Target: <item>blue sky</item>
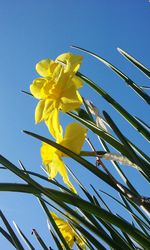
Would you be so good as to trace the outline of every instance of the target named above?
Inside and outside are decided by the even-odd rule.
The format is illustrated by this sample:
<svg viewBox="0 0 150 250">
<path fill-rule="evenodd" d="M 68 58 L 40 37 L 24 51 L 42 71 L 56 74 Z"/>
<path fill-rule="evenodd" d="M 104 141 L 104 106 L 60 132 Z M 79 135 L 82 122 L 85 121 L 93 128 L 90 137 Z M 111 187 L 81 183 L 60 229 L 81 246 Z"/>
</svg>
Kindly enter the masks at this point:
<svg viewBox="0 0 150 250">
<path fill-rule="evenodd" d="M 95 59 L 85 54 L 72 49 L 69 46 L 73 44 L 87 49 L 100 55 L 117 66 L 125 73 L 140 85 L 148 85 L 148 79 L 123 58 L 115 48 L 119 47 L 125 50 L 135 57 L 149 68 L 150 48 L 150 35 L 149 31 L 150 21 L 150 4 L 148 0 L 128 0 L 124 1 L 116 0 L 85 0 L 76 1 L 70 0 L 37 0 L 15 1 L 0 0 L 0 69 L 1 74 L 0 109 L 1 114 L 0 133 L 1 142 L 0 147 L 1 154 L 17 165 L 19 158 L 23 162 L 27 169 L 42 173 L 40 169 L 41 161 L 39 152 L 40 146 L 40 142 L 34 140 L 21 132 L 23 129 L 33 131 L 45 136 L 49 136 L 46 128 L 44 124 L 34 125 L 34 111 L 36 104 L 36 100 L 22 93 L 21 90 L 28 90 L 31 82 L 37 75 L 35 68 L 35 64 L 40 60 L 48 57 L 54 59 L 60 54 L 69 51 L 84 55 L 84 61 L 80 71 L 87 75 L 97 83 L 133 114 L 138 116 L 148 122 L 147 110 L 145 103 L 136 96 L 126 85 L 122 80 L 107 68 Z M 49 243 L 48 234 L 45 224 L 46 219 L 36 199 L 30 196 L 25 196 L 20 194 L 0 193 L 1 204 L 0 207 L 10 221 L 15 220 L 26 233 L 34 242 L 31 232 L 32 228 L 37 228 L 48 244 Z M 126 131 L 126 123 L 103 99 L 98 96 L 85 85 L 81 92 L 84 97 L 90 99 L 98 106 L 101 111 L 106 110 L 122 127 L 130 139 L 135 141 L 141 148 L 145 147 L 145 151 L 148 152 L 148 146 L 141 137 L 136 134 L 134 130 L 130 126 Z M 19 180 L 15 176 L 5 171 L 1 171 L 0 180 L 2 182 L 10 181 L 16 182 Z M 88 173 L 75 165 L 74 171 L 81 176 L 81 181 L 85 182 L 85 173 L 88 177 Z M 11 247 L 0 234 L 0 247 L 6 250 L 10 250 Z M 146 196 L 146 186 L 139 182 L 139 191 Z M 133 178 L 134 170 L 125 170 L 130 177 Z M 65 116 L 65 122 L 68 123 L 71 119 Z M 137 182 L 136 178 L 133 182 Z"/>
</svg>

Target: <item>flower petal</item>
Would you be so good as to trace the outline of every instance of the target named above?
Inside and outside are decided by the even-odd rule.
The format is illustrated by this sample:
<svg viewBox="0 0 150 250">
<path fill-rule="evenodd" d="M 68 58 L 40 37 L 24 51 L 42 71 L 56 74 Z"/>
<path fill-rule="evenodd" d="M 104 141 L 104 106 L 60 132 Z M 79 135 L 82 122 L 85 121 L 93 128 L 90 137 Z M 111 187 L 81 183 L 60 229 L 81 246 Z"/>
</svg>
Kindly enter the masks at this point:
<svg viewBox="0 0 150 250">
<path fill-rule="evenodd" d="M 66 129 L 65 134 L 63 139 L 60 144 L 72 151 L 76 153 L 77 154 L 79 154 L 83 145 L 86 136 L 87 130 L 87 129 L 81 125 L 75 122 L 71 123 L 66 127 Z"/>
<path fill-rule="evenodd" d="M 56 61 L 60 61 L 64 63 L 65 65 L 65 72 L 69 72 L 68 71 L 71 73 L 72 72 L 75 74 L 78 70 L 80 66 L 80 65 L 82 62 L 83 57 L 78 55 L 75 55 L 71 53 L 66 53 L 59 55 L 56 59 Z"/>
<path fill-rule="evenodd" d="M 72 85 L 67 88 L 66 86 L 66 91 L 64 91 L 63 95 L 60 100 L 61 100 L 60 105 L 60 109 L 64 112 L 68 112 L 75 109 L 80 107 L 82 103 L 83 103 L 82 98 L 79 93 L 76 89 L 76 87 Z"/>
<path fill-rule="evenodd" d="M 45 166 L 49 164 L 51 162 L 52 162 L 54 155 L 57 149 L 46 143 L 42 143 L 41 149 L 40 151 L 43 165 L 45 165 Z"/>
<path fill-rule="evenodd" d="M 66 221 L 63 219 L 57 216 L 54 212 L 50 212 L 55 222 L 59 229 L 66 241 L 69 247 L 72 249 L 74 243 L 76 240 L 78 244 L 82 250 L 86 250 L 85 240 L 82 235 L 78 233 L 79 234 L 77 234 L 67 221 Z"/>
<path fill-rule="evenodd" d="M 49 115 L 48 119 L 45 121 L 47 126 L 49 130 L 52 135 L 56 140 L 58 142 L 62 140 L 62 132 L 63 134 L 62 128 L 59 121 L 59 112 L 57 108 L 54 108 Z"/>
<path fill-rule="evenodd" d="M 79 77 L 75 75 L 71 80 L 77 89 L 82 87 L 83 86 L 83 82 Z"/>
<path fill-rule="evenodd" d="M 43 118 L 44 120 L 48 120 L 49 117 L 51 113 L 55 107 L 55 101 L 51 99 L 46 99 L 45 102 L 45 104 L 43 112 Z"/>
<path fill-rule="evenodd" d="M 86 245 L 85 244 L 86 240 L 84 239 L 82 235 L 77 235 L 79 234 L 75 233 L 75 238 L 77 243 L 80 247 L 82 250 L 86 250 Z"/>
<path fill-rule="evenodd" d="M 64 163 L 60 157 L 59 154 L 56 153 L 59 151 L 55 151 L 57 152 L 53 155 L 53 159 L 52 161 L 49 165 L 48 168 L 49 166 L 48 170 L 49 169 L 48 173 L 50 174 L 49 177 L 50 178 L 52 179 L 55 178 L 56 174 L 59 173 L 63 179 L 64 183 L 69 187 L 72 192 L 77 193 L 74 187 L 70 181 L 68 175 L 66 168 Z"/>
<path fill-rule="evenodd" d="M 74 239 L 75 233 L 73 229 L 71 227 L 68 222 L 57 216 L 54 212 L 50 212 L 54 220 L 60 231 L 67 243 L 70 248 L 72 249 L 74 243 Z"/>
<path fill-rule="evenodd" d="M 46 98 L 47 95 L 44 94 L 42 90 L 44 86 L 47 82 L 47 80 L 43 78 L 38 78 L 34 80 L 30 86 L 30 90 L 33 96 L 38 99 L 42 99 Z"/>
<path fill-rule="evenodd" d="M 36 124 L 40 122 L 41 122 L 41 121 L 43 118 L 43 112 L 45 104 L 45 100 L 40 100 L 37 105 L 35 111 L 35 122 Z"/>
</svg>

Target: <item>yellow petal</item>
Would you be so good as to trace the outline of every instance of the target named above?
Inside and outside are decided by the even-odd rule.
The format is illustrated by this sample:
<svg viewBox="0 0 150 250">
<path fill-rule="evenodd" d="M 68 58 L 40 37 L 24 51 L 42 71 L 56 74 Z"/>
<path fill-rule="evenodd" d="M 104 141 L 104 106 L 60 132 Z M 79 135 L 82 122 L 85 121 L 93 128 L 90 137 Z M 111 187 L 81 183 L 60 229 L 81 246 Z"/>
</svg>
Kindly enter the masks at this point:
<svg viewBox="0 0 150 250">
<path fill-rule="evenodd" d="M 48 144 L 44 143 L 43 143 L 41 147 L 41 156 L 43 165 L 45 165 L 48 174 L 50 179 L 56 178 L 55 177 L 57 174 L 58 173 L 57 168 L 52 167 L 52 162 L 55 156 L 56 149 Z"/>
<path fill-rule="evenodd" d="M 37 105 L 35 111 L 35 123 L 37 123 L 41 122 L 41 121 L 43 118 L 43 113 L 45 104 L 45 100 L 40 100 Z"/>
<path fill-rule="evenodd" d="M 46 143 L 42 143 L 41 150 L 40 150 L 42 161 L 42 162 L 45 166 L 52 162 L 54 155 L 57 149 Z"/>
<path fill-rule="evenodd" d="M 49 117 L 51 113 L 55 107 L 55 101 L 51 99 L 46 99 L 45 102 L 45 104 L 43 112 L 43 118 L 44 120 L 48 120 Z"/>
<path fill-rule="evenodd" d="M 74 242 L 74 238 L 75 234 L 73 229 L 71 227 L 68 222 L 64 220 L 57 216 L 54 212 L 50 212 L 53 218 L 61 233 L 65 239 L 69 247 L 72 249 Z"/>
<path fill-rule="evenodd" d="M 83 82 L 79 77 L 75 75 L 71 80 L 77 89 L 82 87 L 83 86 Z"/>
<path fill-rule="evenodd" d="M 73 229 L 68 222 L 57 216 L 54 212 L 50 212 L 55 222 L 59 229 L 66 241 L 70 248 L 72 248 L 75 241 L 77 241 L 78 245 L 80 246 L 82 250 L 86 250 L 85 240 L 82 235 L 77 234 Z"/>
<path fill-rule="evenodd" d="M 47 82 L 47 80 L 42 78 L 38 78 L 34 80 L 30 86 L 30 90 L 33 96 L 38 99 L 43 99 L 47 97 L 48 96 L 44 94 L 42 90 L 44 86 Z"/>
<path fill-rule="evenodd" d="M 75 193 L 77 193 L 74 187 L 70 181 L 68 175 L 66 168 L 64 163 L 60 157 L 59 154 L 56 153 L 59 151 L 56 151 L 56 152 L 51 163 L 50 164 L 51 170 L 50 174 L 50 178 L 54 178 L 56 176 L 56 173 L 59 173 L 62 177 L 65 184 Z M 54 175 L 55 173 L 55 176 Z"/>
<path fill-rule="evenodd" d="M 47 126 L 49 130 L 52 135 L 56 140 L 58 142 L 62 140 L 62 132 L 63 134 L 62 128 L 59 121 L 59 112 L 57 108 L 54 108 L 49 115 L 48 119 L 45 121 Z"/>
<path fill-rule="evenodd" d="M 83 103 L 82 98 L 79 93 L 76 89 L 76 87 L 72 85 L 73 86 L 68 86 L 68 89 L 67 87 L 65 92 L 64 90 L 63 96 L 60 99 L 61 103 L 60 101 L 60 107 L 63 112 L 68 112 L 80 107 L 82 103 Z"/>
<path fill-rule="evenodd" d="M 58 61 L 60 61 L 64 63 L 65 65 L 65 72 L 66 72 L 70 71 L 71 72 L 69 73 L 74 72 L 74 74 L 77 72 L 80 66 L 80 65 L 82 62 L 83 57 L 78 55 L 75 55 L 71 53 L 66 53 L 62 54 L 55 59 Z"/>
<path fill-rule="evenodd" d="M 55 62 L 49 59 L 44 59 L 42 60 L 36 64 L 36 70 L 39 74 L 40 75 L 43 77 L 51 77 L 51 75 L 53 71 L 54 68 L 53 68 L 56 64 Z"/>
<path fill-rule="evenodd" d="M 36 70 L 42 77 L 47 78 L 57 78 L 59 76 L 61 68 L 62 68 L 62 64 L 61 66 L 60 63 L 53 61 L 49 59 L 46 59 L 42 60 L 38 63 L 36 65 Z"/>
<path fill-rule="evenodd" d="M 87 130 L 87 129 L 81 125 L 75 122 L 71 123 L 66 127 L 66 129 L 65 134 L 63 139 L 60 144 L 69 149 L 77 154 L 79 154 L 83 145 L 86 136 Z"/>
<path fill-rule="evenodd" d="M 82 250 L 86 250 L 86 246 L 85 243 L 86 241 L 81 234 L 80 236 L 76 233 L 75 232 L 75 237 L 76 241 Z"/>
</svg>

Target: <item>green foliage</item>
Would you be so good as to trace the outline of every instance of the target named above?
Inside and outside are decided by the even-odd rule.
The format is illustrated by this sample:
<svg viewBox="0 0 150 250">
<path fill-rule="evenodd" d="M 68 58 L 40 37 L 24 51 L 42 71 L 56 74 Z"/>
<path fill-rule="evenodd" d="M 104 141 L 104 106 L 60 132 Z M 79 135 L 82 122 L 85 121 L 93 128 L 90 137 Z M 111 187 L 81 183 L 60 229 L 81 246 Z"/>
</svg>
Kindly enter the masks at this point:
<svg viewBox="0 0 150 250">
<path fill-rule="evenodd" d="M 76 194 L 71 191 L 55 180 L 49 180 L 45 177 L 35 172 L 27 171 L 20 161 L 21 169 L 16 166 L 0 154 L 1 171 L 10 171 L 23 180 L 26 184 L 18 183 L 0 183 L 0 191 L 18 192 L 32 194 L 38 199 L 48 221 L 48 228 L 54 242 L 55 242 L 57 249 L 70 249 L 65 237 L 49 211 L 53 208 L 54 211 L 58 211 L 68 222 L 70 227 L 77 234 L 81 240 L 85 240 L 86 249 L 116 249 L 120 250 L 129 249 L 150 249 L 150 239 L 149 235 L 150 229 L 149 223 L 150 207 L 150 198 L 142 196 L 133 185 L 131 180 L 126 176 L 119 164 L 126 162 L 138 172 L 142 179 L 144 175 L 145 181 L 150 182 L 150 171 L 149 156 L 129 139 L 125 136 L 123 131 L 106 111 L 103 112 L 102 123 L 104 120 L 110 129 L 108 131 L 101 127 L 96 123 L 95 116 L 99 115 L 95 111 L 91 111 L 84 99 L 84 109 L 80 108 L 75 112 L 69 112 L 68 115 L 82 124 L 92 131 L 93 135 L 98 138 L 103 148 L 100 152 L 96 150 L 88 137 L 87 140 L 91 147 L 91 151 L 81 151 L 80 155 L 75 153 L 61 145 L 45 137 L 29 131 L 24 131 L 24 133 L 50 145 L 54 147 L 70 157 L 74 161 L 82 166 L 93 175 L 93 179 L 96 177 L 108 185 L 107 191 L 98 189 L 91 182 L 92 191 L 88 190 L 78 179 L 74 174 L 70 171 L 81 193 Z M 132 125 L 136 130 L 136 132 L 144 136 L 145 140 L 150 140 L 149 126 L 139 118 L 135 117 L 97 84 L 81 73 L 77 72 L 76 75 L 79 77 L 108 102 L 122 117 L 126 119 L 127 125 Z M 18 237 L 1 210 L 0 216 L 6 229 L 0 227 L 0 232 L 10 243 L 13 247 L 20 250 L 25 249 L 19 238 L 23 239 L 25 245 L 30 249 L 35 249 L 33 245 L 20 228 L 14 223 L 19 235 Z M 145 105 L 150 104 L 150 97 L 145 91 L 115 66 L 96 54 L 75 46 L 71 46 L 75 48 L 83 51 L 94 57 L 103 63 L 121 77 L 136 94 L 145 101 Z M 124 214 L 115 214 L 112 210 L 103 197 L 109 197 L 112 199 L 112 203 L 120 205 L 121 211 L 125 210 L 132 217 L 132 223 L 124 219 Z M 141 63 L 122 49 L 117 49 L 123 56 L 131 62 L 147 76 L 150 77 L 150 71 Z M 118 176 L 121 180 L 120 182 L 114 177 L 105 165 L 103 161 L 107 152 L 109 163 L 113 165 L 117 172 Z M 45 242 L 37 231 L 33 228 L 33 233 L 39 244 L 42 249 L 52 249 L 50 246 L 46 246 Z M 93 164 L 87 157 L 95 157 L 97 165 Z M 74 239 L 78 249 L 83 249 L 79 243 Z M 109 188 L 114 189 L 114 196 L 109 193 Z M 40 180 L 45 180 L 45 185 L 40 185 Z M 111 155 L 112 147 L 116 152 Z M 39 182 L 34 180 L 34 177 L 38 178 Z M 32 95 L 26 91 L 22 91 L 27 94 Z M 85 199 L 82 196 L 82 191 L 84 194 Z M 54 185 L 56 189 L 50 187 Z M 118 195 L 116 199 L 116 191 Z"/>
</svg>

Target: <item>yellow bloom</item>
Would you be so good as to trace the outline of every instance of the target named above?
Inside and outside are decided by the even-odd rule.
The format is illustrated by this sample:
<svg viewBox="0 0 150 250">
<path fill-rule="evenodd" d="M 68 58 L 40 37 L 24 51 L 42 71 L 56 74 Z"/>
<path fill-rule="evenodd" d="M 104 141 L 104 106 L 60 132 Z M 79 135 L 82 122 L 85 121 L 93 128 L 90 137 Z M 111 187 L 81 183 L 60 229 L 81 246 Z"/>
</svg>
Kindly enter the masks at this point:
<svg viewBox="0 0 150 250">
<path fill-rule="evenodd" d="M 55 178 L 58 172 L 62 177 L 65 184 L 66 183 L 71 190 L 76 193 L 76 191 L 69 179 L 67 171 L 64 163 L 62 159 L 63 156 L 67 156 L 64 153 L 53 147 L 45 143 L 43 143 L 41 149 L 41 155 L 43 164 L 46 166 L 49 177 L 51 179 Z M 78 154 L 80 153 L 82 146 L 84 142 L 87 130 L 86 128 L 81 125 L 77 123 L 74 122 L 69 124 L 66 128 L 65 134 L 63 138 L 59 141 L 59 144 Z"/>
<path fill-rule="evenodd" d="M 78 245 L 79 245 L 81 249 L 86 250 L 85 241 L 85 240 L 82 235 L 77 234 L 73 228 L 72 228 L 68 222 L 58 217 L 54 212 L 50 212 L 54 220 L 60 231 L 67 243 L 70 248 L 70 250 L 73 246 L 75 241 L 76 241 Z"/>
<path fill-rule="evenodd" d="M 35 110 L 35 122 L 38 123 L 43 120 L 45 121 L 48 127 L 51 134 L 59 141 L 62 137 L 62 129 L 59 120 L 59 110 L 62 110 L 62 112 L 68 112 L 77 108 L 79 108 L 82 103 L 82 99 L 77 89 L 82 86 L 82 82 L 75 74 L 79 68 L 82 60 L 82 56 L 77 56 L 69 53 L 65 53 L 56 58 L 56 62 L 49 59 L 42 60 L 36 65 L 36 69 L 42 78 L 38 78 L 34 80 L 30 86 L 30 90 L 34 97 L 40 100 Z"/>
</svg>

